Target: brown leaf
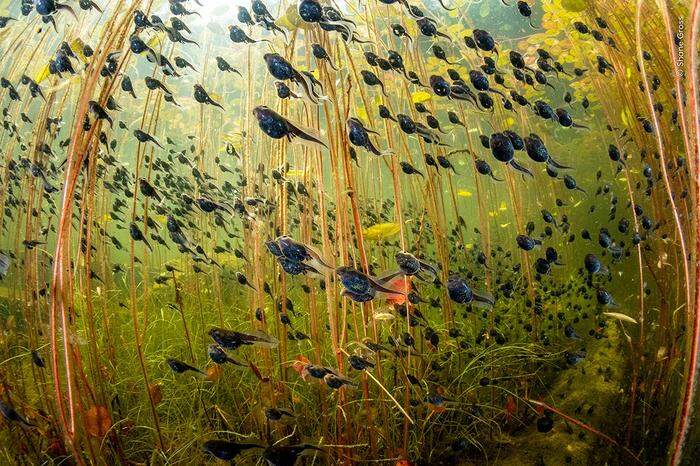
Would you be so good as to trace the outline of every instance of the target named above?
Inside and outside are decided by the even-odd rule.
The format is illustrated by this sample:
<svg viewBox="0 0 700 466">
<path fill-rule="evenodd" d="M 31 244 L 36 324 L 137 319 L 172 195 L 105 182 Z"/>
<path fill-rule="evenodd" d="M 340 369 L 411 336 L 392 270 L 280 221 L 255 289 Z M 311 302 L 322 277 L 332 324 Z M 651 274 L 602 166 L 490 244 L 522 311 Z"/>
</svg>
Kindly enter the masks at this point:
<svg viewBox="0 0 700 466">
<path fill-rule="evenodd" d="M 296 371 L 303 380 L 306 380 L 306 372 L 304 369 L 307 364 L 310 364 L 310 360 L 302 355 L 297 355 L 292 365 L 293 369 Z"/>
<path fill-rule="evenodd" d="M 149 390 L 150 396 L 156 406 L 158 404 L 162 401 L 163 398 L 162 389 L 162 384 L 156 383 L 158 384 L 150 384 L 149 386 Z"/>
<path fill-rule="evenodd" d="M 106 407 L 99 405 L 95 405 L 90 408 L 87 413 L 86 424 L 87 431 L 90 436 L 97 437 L 104 437 L 111 427 L 112 424 L 109 411 Z"/>
<path fill-rule="evenodd" d="M 517 406 L 514 398 L 512 395 L 508 395 L 505 407 L 506 412 L 508 413 L 509 417 L 515 415 L 515 414 L 517 410 Z"/>
<path fill-rule="evenodd" d="M 216 364 L 211 366 L 207 369 L 207 373 L 206 378 L 211 381 L 215 381 L 219 379 L 223 372 L 222 366 L 218 364 Z"/>
</svg>

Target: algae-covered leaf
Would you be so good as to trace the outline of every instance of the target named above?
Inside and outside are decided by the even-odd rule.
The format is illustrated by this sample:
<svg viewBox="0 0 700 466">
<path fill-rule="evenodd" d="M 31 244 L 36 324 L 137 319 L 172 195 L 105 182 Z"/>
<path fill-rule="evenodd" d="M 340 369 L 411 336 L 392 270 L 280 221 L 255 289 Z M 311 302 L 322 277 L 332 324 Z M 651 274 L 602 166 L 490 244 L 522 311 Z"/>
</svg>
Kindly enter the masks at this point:
<svg viewBox="0 0 700 466">
<path fill-rule="evenodd" d="M 384 239 L 395 235 L 400 232 L 400 225 L 397 223 L 382 223 L 373 225 L 363 230 L 363 234 L 364 238 L 368 240 L 373 241 Z"/>
<path fill-rule="evenodd" d="M 603 314 L 609 317 L 623 321 L 636 324 L 638 323 L 636 320 L 631 317 L 621 313 L 613 312 L 603 312 Z"/>
</svg>

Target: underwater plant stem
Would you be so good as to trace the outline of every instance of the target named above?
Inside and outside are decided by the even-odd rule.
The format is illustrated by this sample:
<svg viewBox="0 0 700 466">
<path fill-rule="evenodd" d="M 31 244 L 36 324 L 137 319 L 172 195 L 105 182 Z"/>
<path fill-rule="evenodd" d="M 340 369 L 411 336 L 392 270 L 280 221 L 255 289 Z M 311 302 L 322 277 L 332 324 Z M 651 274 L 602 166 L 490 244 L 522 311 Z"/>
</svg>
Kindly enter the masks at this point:
<svg viewBox="0 0 700 466">
<path fill-rule="evenodd" d="M 684 396 L 679 407 L 680 413 L 675 435 L 674 446 L 670 461 L 672 465 L 678 464 L 681 458 L 689 427 L 689 419 L 692 414 L 695 382 L 696 384 L 699 327 L 698 329 L 697 302 L 691 301 L 691 288 L 688 261 L 689 260 L 685 238 L 672 190 L 668 174 L 662 137 L 656 112 L 654 110 L 654 104 L 649 85 L 642 53 L 641 42 L 641 11 L 644 0 L 637 0 L 635 28 L 636 32 L 637 60 L 641 67 L 640 71 L 656 138 L 657 146 L 661 163 L 661 169 L 679 239 L 682 259 L 685 287 L 685 299 L 687 310 L 688 322 L 692 323 L 693 333 L 686 345 L 687 370 Z M 694 4 L 692 22 L 693 32 L 697 31 L 695 23 L 698 20 L 696 16 L 699 2 L 695 0 Z M 695 37 L 691 34 L 691 74 L 694 70 L 694 59 L 693 50 Z M 696 299 L 700 284 L 696 275 Z M 697 163 L 695 170 L 697 191 Z M 695 122 L 697 130 L 697 120 Z"/>
<path fill-rule="evenodd" d="M 680 407 L 680 411 L 675 433 L 673 451 L 669 463 L 674 466 L 680 464 L 692 417 L 693 407 L 697 381 L 698 365 L 698 354 L 700 347 L 700 316 L 698 312 L 700 308 L 700 262 L 697 257 L 700 246 L 700 219 L 698 215 L 700 208 L 700 125 L 698 119 L 698 67 L 697 58 L 698 50 L 697 45 L 700 29 L 700 0 L 695 0 L 692 6 L 689 62 L 690 76 L 690 95 L 691 111 L 695 140 L 692 157 L 694 161 L 693 170 L 695 197 L 694 219 L 695 223 L 695 299 L 691 308 L 689 298 L 687 311 L 689 327 L 693 329 L 686 344 L 686 374 L 683 398 Z M 687 283 L 686 295 L 690 295 L 690 284 Z M 684 253 L 683 264 L 687 265 L 687 258 Z M 684 110 L 679 107 L 679 113 Z"/>
<path fill-rule="evenodd" d="M 73 371 L 71 360 L 72 345 L 69 341 L 71 337 L 71 325 L 67 314 L 73 312 L 72 303 L 66 304 L 66 297 L 72 290 L 71 283 L 70 246 L 71 223 L 74 201 L 74 195 L 82 164 L 89 151 L 94 149 L 89 143 L 95 140 L 95 126 L 86 134 L 82 129 L 83 120 L 87 112 L 88 102 L 96 86 L 100 70 L 107 56 L 107 51 L 114 42 L 117 34 L 104 36 L 101 41 L 102 49 L 81 88 L 74 116 L 72 135 L 67 154 L 66 176 L 62 194 L 60 215 L 58 225 L 50 291 L 51 300 L 50 315 L 50 336 L 51 360 L 55 398 L 64 435 L 74 453 L 75 460 L 81 465 L 85 461 L 75 445 L 76 423 Z M 62 333 L 65 370 L 67 389 L 68 417 L 67 419 L 60 382 L 58 358 L 57 329 L 57 320 L 59 316 Z M 123 30 L 129 23 L 129 16 L 137 5 L 132 5 L 119 24 L 117 31 Z M 121 8 L 123 2 L 120 1 L 117 10 Z M 117 18 L 112 18 L 111 23 L 115 22 Z M 63 276 L 68 273 L 67 281 Z"/>
</svg>

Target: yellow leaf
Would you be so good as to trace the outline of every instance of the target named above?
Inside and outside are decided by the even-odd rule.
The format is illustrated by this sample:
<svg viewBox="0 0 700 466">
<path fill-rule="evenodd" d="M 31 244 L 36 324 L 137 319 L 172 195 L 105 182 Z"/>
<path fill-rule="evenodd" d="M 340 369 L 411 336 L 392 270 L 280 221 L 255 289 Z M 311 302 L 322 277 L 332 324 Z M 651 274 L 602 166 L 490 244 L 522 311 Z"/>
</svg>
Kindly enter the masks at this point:
<svg viewBox="0 0 700 466">
<path fill-rule="evenodd" d="M 275 22 L 277 26 L 283 27 L 288 30 L 292 31 L 296 29 L 300 26 L 302 22 L 301 18 L 298 13 L 296 4 L 291 4 L 287 9 L 284 15 L 280 16 Z"/>
<path fill-rule="evenodd" d="M 451 25 L 446 28 L 445 33 L 450 36 L 458 36 L 464 32 L 465 32 L 464 25 L 460 23 L 462 22 L 458 22 L 456 23 Z M 457 9 L 453 11 L 458 14 Z"/>
<path fill-rule="evenodd" d="M 400 232 L 400 225 L 397 223 L 381 223 L 369 227 L 363 230 L 363 234 L 364 238 L 368 240 L 373 241 L 384 239 L 395 235 Z"/>
<path fill-rule="evenodd" d="M 505 228 L 509 226 L 511 224 L 509 223 L 503 223 L 505 224 L 500 224 L 501 229 L 502 228 Z"/>
<path fill-rule="evenodd" d="M 502 211 L 506 211 L 507 209 L 507 207 L 505 201 L 502 201 L 499 207 L 499 210 Z"/>
<path fill-rule="evenodd" d="M 634 120 L 633 119 L 630 111 L 628 107 L 625 107 L 621 112 L 620 116 L 622 121 L 623 125 L 629 127 L 630 125 L 630 121 Z"/>
<path fill-rule="evenodd" d="M 364 106 L 358 106 L 356 109 L 357 116 L 362 120 L 369 120 L 368 115 Z"/>
<path fill-rule="evenodd" d="M 561 0 L 561 5 L 566 11 L 576 13 L 580 12 L 586 9 L 586 0 Z"/>
<path fill-rule="evenodd" d="M 50 75 L 49 69 L 49 65 L 47 63 L 36 75 L 34 81 L 38 83 L 40 83 Z"/>
<path fill-rule="evenodd" d="M 81 62 L 86 63 L 87 61 L 87 56 L 86 58 L 83 52 L 84 45 L 83 41 L 79 38 L 75 38 L 70 44 L 70 48 L 78 57 L 79 58 Z"/>
<path fill-rule="evenodd" d="M 469 190 L 463 189 L 459 189 L 457 193 L 458 196 L 463 197 L 470 197 L 473 195 Z"/>
<path fill-rule="evenodd" d="M 157 31 L 159 32 L 154 33 L 147 42 L 146 44 L 149 48 L 153 49 L 159 45 L 162 41 L 165 35 L 165 33 L 161 31 Z"/>
<path fill-rule="evenodd" d="M 415 103 L 422 103 L 427 101 L 431 99 L 431 94 L 425 91 L 416 91 L 411 94 L 412 102 Z"/>
</svg>

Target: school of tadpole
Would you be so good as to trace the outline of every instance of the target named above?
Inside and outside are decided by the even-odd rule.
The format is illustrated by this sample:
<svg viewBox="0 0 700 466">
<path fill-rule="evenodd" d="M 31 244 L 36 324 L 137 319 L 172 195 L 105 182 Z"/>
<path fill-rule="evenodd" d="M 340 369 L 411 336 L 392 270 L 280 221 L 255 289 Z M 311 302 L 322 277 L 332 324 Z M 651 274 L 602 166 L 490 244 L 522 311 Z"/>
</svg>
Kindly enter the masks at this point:
<svg viewBox="0 0 700 466">
<path fill-rule="evenodd" d="M 333 0 L 19 0 L 0 4 L 0 226 L 0 464 L 357 464 L 428 465 L 699 464 L 700 448 L 696 401 L 700 334 L 700 272 L 698 224 L 700 173 L 700 130 L 697 53 L 700 12 L 699 0 Z"/>
</svg>

